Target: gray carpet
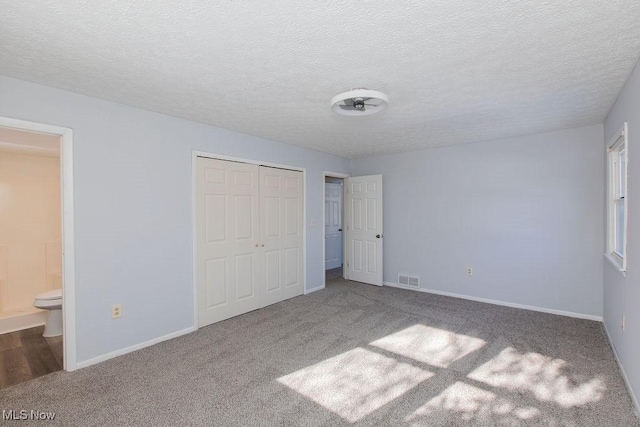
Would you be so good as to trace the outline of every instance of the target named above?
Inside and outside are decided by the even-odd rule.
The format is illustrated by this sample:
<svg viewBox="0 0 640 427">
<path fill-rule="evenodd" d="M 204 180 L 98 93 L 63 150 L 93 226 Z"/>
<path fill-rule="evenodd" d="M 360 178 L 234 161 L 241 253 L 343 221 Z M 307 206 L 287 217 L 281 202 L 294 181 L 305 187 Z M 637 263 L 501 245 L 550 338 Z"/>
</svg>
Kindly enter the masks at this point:
<svg viewBox="0 0 640 427">
<path fill-rule="evenodd" d="M 55 410 L 57 425 L 239 425 L 248 426 L 285 425 L 331 426 L 349 424 L 377 425 L 482 426 L 640 426 L 620 373 L 599 323 L 390 288 L 381 288 L 335 279 L 329 282 L 326 289 L 200 329 L 194 333 L 72 373 L 58 372 L 0 391 L 0 409 Z"/>
</svg>

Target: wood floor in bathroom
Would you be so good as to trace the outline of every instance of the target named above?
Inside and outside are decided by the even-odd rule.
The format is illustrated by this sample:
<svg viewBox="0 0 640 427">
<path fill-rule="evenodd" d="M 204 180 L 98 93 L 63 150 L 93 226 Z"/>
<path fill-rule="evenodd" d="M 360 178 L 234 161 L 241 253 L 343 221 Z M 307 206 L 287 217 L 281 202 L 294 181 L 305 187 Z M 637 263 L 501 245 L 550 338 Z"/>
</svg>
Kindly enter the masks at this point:
<svg viewBox="0 0 640 427">
<path fill-rule="evenodd" d="M 62 369 L 63 365 L 62 355 L 63 351 L 62 336 L 49 338 L 44 338 L 42 334 L 45 326 L 42 326 L 0 335 L 0 388 L 5 388 Z"/>
</svg>

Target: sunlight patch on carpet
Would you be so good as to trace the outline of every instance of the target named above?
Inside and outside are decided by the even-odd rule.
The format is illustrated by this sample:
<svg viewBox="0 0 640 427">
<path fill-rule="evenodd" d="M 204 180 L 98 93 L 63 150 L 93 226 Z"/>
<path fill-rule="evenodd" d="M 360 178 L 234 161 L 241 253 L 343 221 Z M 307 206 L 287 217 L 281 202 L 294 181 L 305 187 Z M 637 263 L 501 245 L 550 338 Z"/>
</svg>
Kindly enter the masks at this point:
<svg viewBox="0 0 640 427">
<path fill-rule="evenodd" d="M 580 406 L 600 400 L 607 388 L 601 378 L 574 378 L 566 374 L 567 362 L 560 359 L 555 359 L 536 353 L 521 353 L 510 347 L 505 349 L 496 356 L 470 373 L 468 377 L 494 387 L 499 387 L 515 391 L 532 393 L 539 401 L 554 402 L 560 406 L 566 408 Z"/>
<path fill-rule="evenodd" d="M 460 382 L 456 382 L 408 416 L 403 420 L 409 423 L 428 420 L 435 414 L 443 411 L 457 413 L 462 420 L 469 421 L 474 420 L 478 421 L 495 419 L 496 416 L 503 420 L 510 418 L 522 420 L 530 420 L 540 415 L 540 411 L 533 407 L 518 407 L 508 400 L 503 398 L 499 398 L 492 392 Z"/>
<path fill-rule="evenodd" d="M 452 363 L 481 348 L 486 344 L 484 340 L 477 338 L 432 327 L 418 324 L 374 341 L 370 345 L 437 367 L 446 368 Z"/>
<path fill-rule="evenodd" d="M 397 398 L 435 374 L 362 348 L 356 348 L 349 351 L 282 377 L 277 381 L 336 414 L 349 422 L 356 422 L 387 403 Z"/>
</svg>

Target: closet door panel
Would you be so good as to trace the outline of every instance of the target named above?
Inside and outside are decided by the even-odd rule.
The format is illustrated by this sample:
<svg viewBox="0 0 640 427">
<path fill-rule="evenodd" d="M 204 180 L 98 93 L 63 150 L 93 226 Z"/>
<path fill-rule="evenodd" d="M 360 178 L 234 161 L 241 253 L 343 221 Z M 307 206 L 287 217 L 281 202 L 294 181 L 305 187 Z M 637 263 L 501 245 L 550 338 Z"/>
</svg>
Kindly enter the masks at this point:
<svg viewBox="0 0 640 427">
<path fill-rule="evenodd" d="M 261 239 L 264 244 L 263 269 L 266 280 L 262 289 L 262 306 L 268 305 L 303 294 L 302 265 L 302 229 L 303 201 L 302 172 L 266 167 L 260 167 L 261 229 Z"/>
<path fill-rule="evenodd" d="M 198 158 L 196 164 L 196 218 L 198 326 L 203 326 L 260 308 L 259 287 L 260 276 L 259 272 L 260 258 L 259 237 L 259 166 L 205 158 Z"/>
<path fill-rule="evenodd" d="M 282 217 L 284 233 L 283 240 L 284 260 L 283 264 L 284 292 L 283 298 L 286 299 L 303 294 L 304 281 L 302 276 L 303 270 L 303 209 L 304 205 L 303 188 L 303 175 L 301 172 L 287 171 L 283 171 L 284 192 L 283 196 L 284 200 L 284 209 L 285 213 Z"/>
</svg>

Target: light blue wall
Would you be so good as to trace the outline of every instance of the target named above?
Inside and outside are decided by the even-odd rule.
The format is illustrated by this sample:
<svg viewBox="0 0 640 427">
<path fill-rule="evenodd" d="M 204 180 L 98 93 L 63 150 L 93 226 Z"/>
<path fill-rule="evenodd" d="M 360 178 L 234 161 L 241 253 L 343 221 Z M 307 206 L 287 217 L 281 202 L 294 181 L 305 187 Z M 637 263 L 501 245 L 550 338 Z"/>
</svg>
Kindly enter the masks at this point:
<svg viewBox="0 0 640 427">
<path fill-rule="evenodd" d="M 602 262 L 604 210 L 604 158 L 602 125 L 496 141 L 362 159 L 350 163 L 347 159 L 0 76 L 0 116 L 15 118 L 73 128 L 75 170 L 78 358 L 80 362 L 186 328 L 193 323 L 191 183 L 191 151 L 198 150 L 307 168 L 307 290 L 321 284 L 324 268 L 322 249 L 323 170 L 351 173 L 358 175 L 383 173 L 385 196 L 385 281 L 397 281 L 397 273 L 420 274 L 424 288 L 598 316 L 602 313 Z M 123 303 L 123 319 L 111 321 L 110 304 Z M 637 293 L 617 296 L 619 305 L 639 301 Z M 627 338 L 628 353 L 627 360 L 638 354 L 637 344 Z M 626 312 L 630 328 L 640 327 L 636 314 Z M 467 265 L 475 268 L 472 278 L 465 275 Z"/>
<path fill-rule="evenodd" d="M 637 409 L 640 411 L 637 400 L 640 394 L 640 225 L 640 136 L 640 65 L 634 70 L 605 121 L 604 137 L 605 145 L 626 120 L 629 126 L 628 149 L 628 190 L 627 194 L 628 214 L 627 276 L 625 278 L 607 262 L 604 262 L 604 321 L 634 394 Z M 624 332 L 621 328 L 621 316 L 626 314 L 626 327 Z"/>
<path fill-rule="evenodd" d="M 384 281 L 396 282 L 398 274 L 420 275 L 422 288 L 593 316 L 602 316 L 602 273 L 604 173 L 603 127 L 595 126 L 494 141 L 447 147 L 369 158 L 352 161 L 352 175 L 383 174 L 384 206 Z M 466 266 L 473 267 L 473 277 L 466 276 Z"/>
<path fill-rule="evenodd" d="M 77 325 L 77 358 L 79 362 L 193 326 L 192 257 L 192 149 L 307 168 L 307 264 L 306 289 L 322 285 L 324 271 L 322 211 L 324 188 L 323 170 L 348 173 L 350 164 L 347 159 L 243 134 L 91 98 L 68 92 L 0 76 L 0 116 L 73 128 L 74 141 Z M 116 303 L 122 303 L 124 317 L 115 321 L 111 319 L 110 306 Z M 314 218 L 316 226 L 309 225 Z"/>
</svg>

